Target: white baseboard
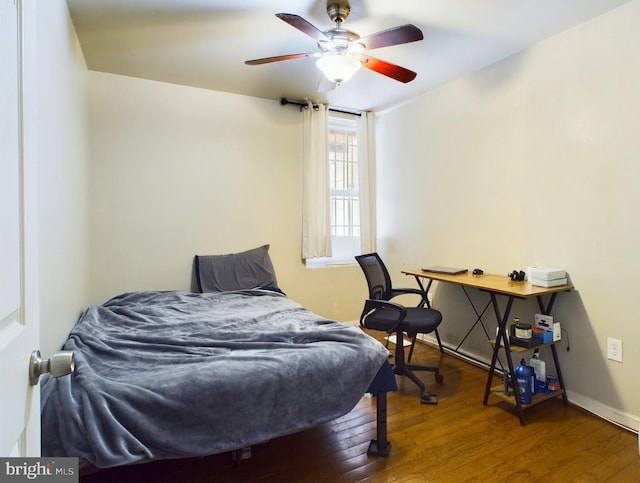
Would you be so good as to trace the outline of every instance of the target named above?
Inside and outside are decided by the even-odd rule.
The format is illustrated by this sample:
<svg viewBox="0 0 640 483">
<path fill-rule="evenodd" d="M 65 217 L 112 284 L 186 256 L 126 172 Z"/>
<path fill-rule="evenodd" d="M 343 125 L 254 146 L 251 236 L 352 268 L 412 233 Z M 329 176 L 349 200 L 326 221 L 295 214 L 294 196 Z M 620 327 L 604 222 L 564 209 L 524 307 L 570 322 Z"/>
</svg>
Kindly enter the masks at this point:
<svg viewBox="0 0 640 483">
<path fill-rule="evenodd" d="M 612 407 L 591 398 L 575 393 L 571 391 L 567 391 L 567 398 L 569 402 L 597 416 L 625 429 L 638 434 L 638 447 L 640 456 L 640 416 L 628 413 Z M 417 340 L 437 348 L 437 344 L 435 337 L 425 336 L 419 336 Z M 359 325 L 359 320 L 343 322 L 348 325 Z M 410 345 L 410 341 L 404 341 L 405 346 Z M 390 339 L 390 342 L 394 343 L 394 339 Z"/>
<path fill-rule="evenodd" d="M 609 406 L 591 398 L 575 393 L 571 391 L 567 391 L 567 398 L 569 402 L 597 416 L 634 433 L 638 434 L 638 446 L 640 455 L 640 416 L 631 414 Z M 430 339 L 426 336 L 418 339 L 434 347 L 438 347 L 435 338 Z M 445 349 L 446 352 L 455 356 L 464 359 L 468 362 L 475 363 L 472 359 L 466 358 L 453 353 Z M 488 362 L 486 366 L 475 364 L 482 367 L 488 370 Z"/>
<path fill-rule="evenodd" d="M 638 434 L 638 451 L 640 456 L 640 419 L 637 415 L 633 415 L 599 402 L 587 397 L 567 391 L 567 399 L 573 404 L 593 414 L 627 430 Z"/>
<path fill-rule="evenodd" d="M 389 343 L 395 344 L 396 342 L 396 336 L 394 335 L 390 335 L 385 338 Z M 403 346 L 406 347 L 411 346 L 411 341 L 403 338 Z"/>
<path fill-rule="evenodd" d="M 635 433 L 639 433 L 640 419 L 637 415 L 633 415 L 607 405 L 600 402 L 571 391 L 567 391 L 567 399 L 573 404 L 595 415 L 621 427 Z"/>
</svg>

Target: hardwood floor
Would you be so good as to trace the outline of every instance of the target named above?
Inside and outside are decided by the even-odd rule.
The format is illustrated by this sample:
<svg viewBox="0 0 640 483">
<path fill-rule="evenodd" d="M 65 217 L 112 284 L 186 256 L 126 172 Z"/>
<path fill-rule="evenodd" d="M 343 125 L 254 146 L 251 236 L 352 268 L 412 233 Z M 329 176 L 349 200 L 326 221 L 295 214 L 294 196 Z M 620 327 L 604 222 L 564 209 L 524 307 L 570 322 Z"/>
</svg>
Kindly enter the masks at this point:
<svg viewBox="0 0 640 483">
<path fill-rule="evenodd" d="M 366 452 L 370 440 L 375 437 L 375 399 L 364 397 L 350 413 L 336 420 L 306 431 L 276 439 L 252 448 L 252 457 L 235 465 L 228 453 L 202 458 L 174 460 L 106 470 L 81 477 L 82 482 L 309 482 L 331 481 L 358 482 L 500 482 L 640 482 L 640 456 L 638 452 L 638 436 L 570 405 L 565 407 L 559 397 L 525 410 L 528 425 L 522 427 L 513 407 L 491 395 L 488 406 L 481 405 L 488 372 L 448 355 L 443 355 L 428 345 L 419 345 L 414 354 L 414 362 L 440 365 L 445 382 L 441 385 L 436 385 L 432 373 L 421 373 L 429 390 L 438 394 L 438 406 L 420 405 L 416 387 L 406 379 L 398 378 L 399 391 L 388 395 L 388 437 L 392 444 L 390 457 L 367 457 Z"/>
</svg>

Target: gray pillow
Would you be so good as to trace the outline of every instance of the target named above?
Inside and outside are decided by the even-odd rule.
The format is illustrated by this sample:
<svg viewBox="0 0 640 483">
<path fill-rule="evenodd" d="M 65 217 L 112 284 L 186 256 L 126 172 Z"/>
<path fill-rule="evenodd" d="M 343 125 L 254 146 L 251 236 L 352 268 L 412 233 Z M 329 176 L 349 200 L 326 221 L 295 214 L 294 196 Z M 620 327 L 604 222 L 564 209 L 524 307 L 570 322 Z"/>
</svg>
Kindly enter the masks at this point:
<svg viewBox="0 0 640 483">
<path fill-rule="evenodd" d="M 267 287 L 277 288 L 277 281 L 274 268 L 268 252 L 270 245 L 264 245 L 257 248 L 234 254 L 195 256 L 194 263 L 198 288 L 201 292 L 217 292 Z"/>
</svg>

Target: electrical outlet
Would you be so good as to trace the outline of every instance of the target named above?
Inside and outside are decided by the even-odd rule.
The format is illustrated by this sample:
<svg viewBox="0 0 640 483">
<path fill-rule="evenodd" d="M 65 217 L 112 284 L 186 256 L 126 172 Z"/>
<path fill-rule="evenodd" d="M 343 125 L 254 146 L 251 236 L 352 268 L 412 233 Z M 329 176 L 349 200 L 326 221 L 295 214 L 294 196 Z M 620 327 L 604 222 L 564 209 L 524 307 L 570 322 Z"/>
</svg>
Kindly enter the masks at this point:
<svg viewBox="0 0 640 483">
<path fill-rule="evenodd" d="M 609 338 L 607 340 L 607 355 L 608 359 L 613 360 L 618 362 L 622 362 L 622 341 L 617 339 Z"/>
</svg>

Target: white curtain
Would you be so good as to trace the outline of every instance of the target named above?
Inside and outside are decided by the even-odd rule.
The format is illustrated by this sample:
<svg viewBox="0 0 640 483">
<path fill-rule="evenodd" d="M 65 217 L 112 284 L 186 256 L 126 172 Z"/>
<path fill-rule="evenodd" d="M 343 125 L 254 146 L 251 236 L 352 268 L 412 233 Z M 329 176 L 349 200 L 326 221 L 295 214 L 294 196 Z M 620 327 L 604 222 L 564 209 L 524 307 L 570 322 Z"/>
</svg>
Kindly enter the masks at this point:
<svg viewBox="0 0 640 483">
<path fill-rule="evenodd" d="M 359 147 L 358 152 L 359 156 L 358 163 L 359 167 L 360 195 L 361 254 L 370 253 L 376 251 L 375 188 L 375 114 L 372 112 L 362 112 L 357 122 Z"/>
<path fill-rule="evenodd" d="M 308 104 L 307 108 L 303 109 L 303 202 L 302 229 L 303 233 L 302 246 L 302 259 L 308 259 L 331 256 L 331 225 L 328 156 L 328 108 L 324 105 L 315 106 Z"/>
</svg>

